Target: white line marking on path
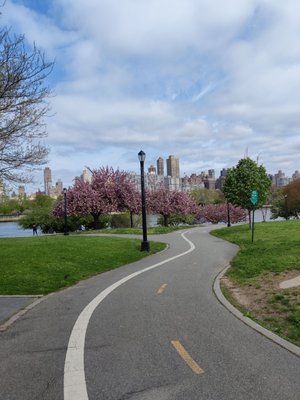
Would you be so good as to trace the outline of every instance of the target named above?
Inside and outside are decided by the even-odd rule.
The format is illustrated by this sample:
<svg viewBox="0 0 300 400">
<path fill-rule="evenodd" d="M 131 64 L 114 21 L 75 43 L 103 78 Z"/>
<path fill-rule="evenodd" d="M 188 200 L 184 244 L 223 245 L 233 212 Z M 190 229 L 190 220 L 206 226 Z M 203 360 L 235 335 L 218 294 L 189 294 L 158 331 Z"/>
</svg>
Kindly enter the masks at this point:
<svg viewBox="0 0 300 400">
<path fill-rule="evenodd" d="M 127 276 L 108 287 L 93 299 L 83 310 L 80 314 L 75 324 L 71 333 L 66 354 L 64 370 L 64 400 L 88 400 L 88 396 L 86 384 L 84 365 L 84 355 L 85 337 L 89 321 L 95 309 L 107 296 L 117 288 L 126 282 L 141 274 L 185 255 L 191 252 L 195 249 L 195 245 L 183 235 L 188 232 L 183 232 L 181 235 L 183 239 L 187 241 L 190 246 L 189 250 L 141 270 Z"/>
</svg>

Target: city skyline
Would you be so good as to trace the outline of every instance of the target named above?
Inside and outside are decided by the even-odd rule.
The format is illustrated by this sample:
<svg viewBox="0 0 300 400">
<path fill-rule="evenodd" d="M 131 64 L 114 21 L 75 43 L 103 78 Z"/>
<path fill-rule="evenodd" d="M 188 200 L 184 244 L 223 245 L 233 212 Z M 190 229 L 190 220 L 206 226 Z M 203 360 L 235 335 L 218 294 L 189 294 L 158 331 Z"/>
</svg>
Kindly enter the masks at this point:
<svg viewBox="0 0 300 400">
<path fill-rule="evenodd" d="M 176 172 L 172 175 L 168 175 L 168 168 L 167 166 L 171 159 L 176 162 L 176 170 L 181 171 L 180 163 L 181 159 L 178 157 L 170 154 L 168 157 L 164 158 L 160 156 L 156 157 L 156 163 L 154 164 L 145 162 L 145 175 L 161 175 L 161 167 L 163 172 L 162 176 L 165 177 L 179 178 L 182 180 L 185 178 L 189 178 L 193 176 L 207 176 L 215 181 L 224 176 L 224 174 L 228 168 L 223 167 L 222 169 L 218 171 L 213 168 L 209 168 L 205 170 L 194 171 L 188 174 L 186 173 L 179 173 L 178 177 Z M 43 184 L 35 190 L 30 190 L 28 184 L 25 188 L 27 194 L 32 194 L 36 192 L 43 192 L 48 195 L 50 191 L 56 198 L 61 192 L 63 187 L 72 187 L 77 177 L 86 181 L 91 181 L 91 172 L 85 167 L 78 173 L 73 175 L 69 184 L 51 168 L 47 166 L 45 166 L 42 173 L 43 177 Z M 268 175 L 272 177 L 273 184 L 277 186 L 283 186 L 287 184 L 292 180 L 300 177 L 300 173 L 298 169 L 295 169 L 290 175 L 284 171 L 279 169 L 275 172 L 266 171 Z M 134 171 L 126 171 L 131 174 L 139 175 L 139 167 Z M 52 173 L 55 178 L 55 185 L 52 184 Z M 110 164 L 109 167 L 113 167 Z"/>
<path fill-rule="evenodd" d="M 137 154 L 142 148 L 147 156 L 147 163 L 155 165 L 155 154 L 161 154 L 165 159 L 170 153 L 181 157 L 181 175 L 209 169 L 219 170 L 234 166 L 246 153 L 253 159 L 258 159 L 271 174 L 281 169 L 291 176 L 298 167 L 298 157 L 300 146 L 300 101 L 299 97 L 300 79 L 300 46 L 298 34 L 300 3 L 295 0 L 288 0 L 288 4 L 277 1 L 228 0 L 225 13 L 222 0 L 194 0 L 128 1 L 78 0 L 74 2 L 63 0 L 36 1 L 28 0 L 7 0 L 1 10 L 2 24 L 11 27 L 11 33 L 24 33 L 27 47 L 34 44 L 43 51 L 48 60 L 55 60 L 54 70 L 47 80 L 54 93 L 50 99 L 51 115 L 46 120 L 48 135 L 44 142 L 51 150 L 47 165 L 68 184 L 87 166 L 94 168 L 107 165 L 130 171 L 138 171 Z M 34 174 L 38 181 L 35 188 L 43 184 L 38 171 Z M 168 154 L 163 154 L 162 149 L 167 149 Z"/>
</svg>

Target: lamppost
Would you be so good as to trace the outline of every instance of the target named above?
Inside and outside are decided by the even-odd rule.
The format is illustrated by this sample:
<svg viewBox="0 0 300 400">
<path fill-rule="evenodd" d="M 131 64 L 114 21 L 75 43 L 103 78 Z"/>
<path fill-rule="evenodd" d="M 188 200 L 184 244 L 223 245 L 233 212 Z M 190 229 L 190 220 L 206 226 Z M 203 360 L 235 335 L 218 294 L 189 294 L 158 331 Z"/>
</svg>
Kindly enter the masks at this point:
<svg viewBox="0 0 300 400">
<path fill-rule="evenodd" d="M 63 189 L 64 199 L 64 235 L 69 235 L 68 229 L 67 226 L 67 189 L 65 188 Z"/>
<path fill-rule="evenodd" d="M 230 205 L 228 199 L 227 201 L 227 214 L 228 218 L 227 227 L 231 227 L 230 214 Z"/>
<path fill-rule="evenodd" d="M 142 150 L 138 153 L 139 162 L 140 160 L 141 181 L 141 192 L 142 212 L 142 218 L 143 236 L 143 240 L 141 244 L 141 251 L 150 251 L 150 245 L 147 239 L 147 232 L 146 211 L 146 201 L 145 197 L 144 176 L 144 163 L 146 155 Z"/>
<path fill-rule="evenodd" d="M 285 201 L 285 219 L 288 220 L 288 214 L 287 199 L 287 194 L 284 195 Z"/>
</svg>

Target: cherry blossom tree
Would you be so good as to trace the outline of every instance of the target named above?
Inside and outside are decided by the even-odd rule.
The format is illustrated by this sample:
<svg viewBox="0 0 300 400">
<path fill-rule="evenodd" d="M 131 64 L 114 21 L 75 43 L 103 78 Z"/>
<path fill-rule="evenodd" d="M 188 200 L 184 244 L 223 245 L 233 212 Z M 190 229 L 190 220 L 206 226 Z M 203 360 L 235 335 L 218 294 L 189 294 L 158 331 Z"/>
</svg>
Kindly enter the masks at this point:
<svg viewBox="0 0 300 400">
<path fill-rule="evenodd" d="M 67 216 L 79 216 L 92 215 L 94 222 L 94 227 L 98 228 L 100 223 L 99 220 L 101 215 L 107 214 L 113 212 L 128 210 L 134 212 L 138 212 L 139 208 L 138 198 L 138 194 L 127 172 L 118 170 L 114 171 L 112 167 L 100 167 L 102 168 L 90 170 L 92 174 L 92 179 L 91 183 L 77 180 L 72 188 L 67 191 Z M 60 199 L 53 211 L 53 216 L 62 217 L 64 214 L 64 200 Z"/>
<path fill-rule="evenodd" d="M 198 215 L 197 216 L 199 219 L 204 218 L 211 223 L 228 222 L 228 211 L 227 204 L 211 204 L 201 207 Z M 230 222 L 234 223 L 246 221 L 247 217 L 247 213 L 243 208 L 239 207 L 229 204 Z"/>
<path fill-rule="evenodd" d="M 166 188 L 162 186 L 160 188 L 154 191 L 147 193 L 147 209 L 151 212 L 162 215 L 164 219 L 164 226 L 168 226 L 170 217 L 173 214 L 196 214 L 197 207 L 195 203 L 189 195 L 185 192 L 171 191 Z"/>
</svg>

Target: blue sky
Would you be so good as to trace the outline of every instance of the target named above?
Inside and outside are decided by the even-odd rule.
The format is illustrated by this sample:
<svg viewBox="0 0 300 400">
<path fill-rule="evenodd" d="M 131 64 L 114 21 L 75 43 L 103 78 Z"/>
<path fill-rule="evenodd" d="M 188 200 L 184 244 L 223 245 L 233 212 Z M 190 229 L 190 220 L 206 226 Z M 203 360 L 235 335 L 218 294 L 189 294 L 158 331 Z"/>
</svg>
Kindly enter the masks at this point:
<svg viewBox="0 0 300 400">
<path fill-rule="evenodd" d="M 29 45 L 34 42 L 42 49 L 50 60 L 55 58 L 55 69 L 49 81 L 55 95 L 51 98 L 52 116 L 47 119 L 48 136 L 45 142 L 51 149 L 48 165 L 52 168 L 54 180 L 61 178 L 67 186 L 86 167 L 108 166 L 138 172 L 139 168 L 137 154 L 141 148 L 146 152 L 146 165 L 155 164 L 159 156 L 166 158 L 171 154 L 179 157 L 182 175 L 214 168 L 218 172 L 224 167 L 232 167 L 246 154 L 262 163 L 271 174 L 281 169 L 290 175 L 300 167 L 299 155 L 300 147 L 300 40 L 300 3 L 296 0 L 227 0 L 225 8 L 223 0 L 7 0 L 2 12 L 2 24 L 10 26 L 14 32 L 24 33 Z M 34 188 L 42 187 L 42 173 L 38 172 Z"/>
</svg>

